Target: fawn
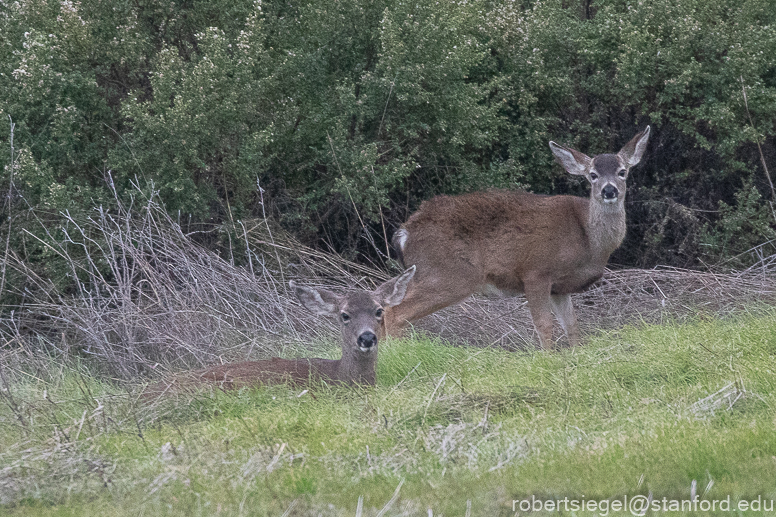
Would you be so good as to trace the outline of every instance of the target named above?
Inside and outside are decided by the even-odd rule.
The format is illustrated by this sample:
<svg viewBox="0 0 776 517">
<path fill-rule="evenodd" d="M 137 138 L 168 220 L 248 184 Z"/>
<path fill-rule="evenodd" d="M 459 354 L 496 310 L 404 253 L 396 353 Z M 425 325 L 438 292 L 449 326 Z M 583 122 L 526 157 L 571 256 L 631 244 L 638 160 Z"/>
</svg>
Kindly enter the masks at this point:
<svg viewBox="0 0 776 517">
<path fill-rule="evenodd" d="M 271 384 L 287 383 L 298 384 L 320 381 L 351 385 L 374 385 L 378 346 L 378 335 L 385 308 L 399 304 L 405 296 L 408 284 L 415 273 L 414 265 L 400 275 L 382 284 L 373 291 L 360 290 L 347 294 L 339 295 L 327 290 L 302 286 L 291 280 L 289 284 L 301 304 L 316 315 L 337 318 L 342 335 L 342 355 L 341 359 L 303 358 L 291 359 L 275 358 L 257 361 L 248 361 L 224 364 L 178 375 L 169 380 L 158 382 L 148 387 L 143 394 L 143 399 L 156 398 L 168 392 L 208 385 L 216 386 L 225 390 Z"/>
</svg>

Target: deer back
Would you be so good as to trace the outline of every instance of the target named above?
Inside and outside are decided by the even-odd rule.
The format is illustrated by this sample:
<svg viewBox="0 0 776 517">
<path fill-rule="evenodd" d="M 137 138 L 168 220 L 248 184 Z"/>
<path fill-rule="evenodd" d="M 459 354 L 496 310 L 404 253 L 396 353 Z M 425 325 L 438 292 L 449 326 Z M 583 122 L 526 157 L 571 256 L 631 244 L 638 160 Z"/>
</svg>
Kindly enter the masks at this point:
<svg viewBox="0 0 776 517">
<path fill-rule="evenodd" d="M 600 262 L 602 268 L 606 258 L 596 261 L 588 236 L 587 221 L 589 200 L 572 196 L 544 196 L 521 192 L 495 190 L 454 196 L 439 196 L 423 203 L 418 211 L 412 215 L 393 241 L 404 262 L 415 264 L 419 272 L 434 271 L 440 283 L 451 281 L 493 285 L 506 292 L 522 292 L 522 279 L 528 274 L 551 274 L 564 278 L 575 272 L 582 263 Z"/>
</svg>

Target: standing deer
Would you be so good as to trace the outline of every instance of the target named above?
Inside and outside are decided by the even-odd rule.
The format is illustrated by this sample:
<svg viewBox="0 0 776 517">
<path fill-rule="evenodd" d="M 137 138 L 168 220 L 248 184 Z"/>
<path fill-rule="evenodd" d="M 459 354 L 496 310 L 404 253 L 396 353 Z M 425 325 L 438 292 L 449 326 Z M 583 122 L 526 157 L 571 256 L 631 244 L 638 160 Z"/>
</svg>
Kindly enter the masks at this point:
<svg viewBox="0 0 776 517">
<path fill-rule="evenodd" d="M 383 318 L 385 308 L 399 304 L 405 296 L 408 284 L 415 273 L 414 265 L 400 275 L 386 282 L 371 292 L 361 290 L 348 294 L 338 295 L 327 290 L 301 286 L 292 281 L 289 285 L 302 305 L 316 315 L 337 318 L 342 335 L 342 355 L 340 359 L 305 358 L 291 359 L 274 358 L 266 360 L 229 363 L 179 375 L 170 380 L 158 382 L 146 389 L 142 396 L 145 399 L 153 399 L 168 392 L 205 385 L 215 385 L 225 390 L 263 385 L 284 383 L 301 384 L 322 380 L 338 384 L 361 385 L 374 385 L 378 346 L 377 334 Z"/>
<path fill-rule="evenodd" d="M 542 348 L 552 348 L 552 312 L 556 315 L 571 345 L 579 344 L 579 329 L 569 294 L 580 292 L 602 277 L 609 256 L 622 242 L 626 233 L 625 190 L 629 170 L 639 162 L 646 148 L 650 130 L 648 125 L 616 154 L 602 154 L 591 158 L 578 151 L 550 142 L 550 149 L 569 174 L 586 176 L 592 187 L 589 199 L 571 196 L 545 196 L 522 192 L 490 191 L 453 196 L 438 196 L 424 203 L 394 235 L 393 244 L 402 262 L 416 264 L 417 272 L 402 303 L 386 312 L 384 327 L 386 334 L 398 334 L 408 323 L 462 300 L 472 294 L 495 288 L 507 294 L 524 293 Z"/>
</svg>

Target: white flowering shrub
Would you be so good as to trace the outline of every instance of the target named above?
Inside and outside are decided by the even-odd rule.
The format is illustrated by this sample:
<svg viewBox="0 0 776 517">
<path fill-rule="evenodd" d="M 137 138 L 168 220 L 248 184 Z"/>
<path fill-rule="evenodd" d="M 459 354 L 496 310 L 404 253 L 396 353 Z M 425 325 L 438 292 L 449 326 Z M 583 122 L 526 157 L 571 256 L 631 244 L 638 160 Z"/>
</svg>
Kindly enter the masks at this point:
<svg viewBox="0 0 776 517">
<path fill-rule="evenodd" d="M 628 200 L 629 234 L 614 260 L 623 264 L 695 266 L 741 253 L 737 245 L 767 242 L 776 226 L 773 191 L 763 165 L 776 170 L 776 5 L 773 0 L 594 1 L 527 0 L 514 2 L 362 0 L 135 2 L 0 0 L 0 145 L 10 151 L 9 115 L 15 123 L 16 196 L 4 206 L 19 218 L 23 207 L 43 209 L 54 222 L 59 211 L 79 212 L 99 203 L 111 206 L 110 181 L 123 194 L 136 182 L 158 188 L 168 210 L 195 222 L 227 222 L 267 212 L 308 243 L 327 242 L 352 257 L 362 252 L 373 259 L 381 252 L 364 234 L 389 235 L 423 200 L 437 193 L 453 193 L 490 188 L 528 188 L 536 192 L 586 194 L 586 186 L 553 165 L 547 143 L 551 138 L 592 154 L 616 150 L 648 123 L 655 129 L 644 161 L 634 173 Z M 732 238 L 730 221 L 757 212 L 745 239 Z M 4 190 L 8 185 L 10 152 L 0 152 Z M 12 246 L 34 256 L 35 242 L 24 248 L 15 231 Z"/>
</svg>

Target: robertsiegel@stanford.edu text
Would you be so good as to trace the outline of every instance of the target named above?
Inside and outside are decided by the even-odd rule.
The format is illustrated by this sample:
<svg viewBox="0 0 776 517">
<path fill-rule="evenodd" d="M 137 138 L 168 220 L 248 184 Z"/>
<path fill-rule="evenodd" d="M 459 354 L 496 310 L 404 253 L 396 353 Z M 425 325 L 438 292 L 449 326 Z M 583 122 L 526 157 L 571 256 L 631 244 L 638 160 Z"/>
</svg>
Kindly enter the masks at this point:
<svg viewBox="0 0 776 517">
<path fill-rule="evenodd" d="M 669 499 L 665 497 L 660 499 L 642 495 L 626 496 L 621 498 L 605 499 L 600 500 L 581 498 L 543 499 L 534 497 L 512 501 L 512 511 L 516 513 L 545 511 L 546 512 L 596 512 L 602 517 L 606 517 L 611 513 L 628 512 L 635 516 L 643 515 L 649 510 L 656 513 L 711 511 L 753 511 L 772 512 L 774 508 L 774 499 L 763 500 L 761 496 L 752 500 L 741 500 L 733 502 L 730 495 L 723 499 Z"/>
</svg>

